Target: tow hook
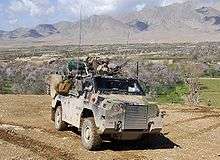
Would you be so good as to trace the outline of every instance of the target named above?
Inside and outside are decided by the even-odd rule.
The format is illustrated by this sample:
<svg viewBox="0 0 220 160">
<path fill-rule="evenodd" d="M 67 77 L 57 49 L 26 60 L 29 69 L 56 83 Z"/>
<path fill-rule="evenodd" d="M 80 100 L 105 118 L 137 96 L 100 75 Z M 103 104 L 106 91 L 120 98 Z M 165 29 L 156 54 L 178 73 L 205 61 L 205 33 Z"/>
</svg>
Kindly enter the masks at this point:
<svg viewBox="0 0 220 160">
<path fill-rule="evenodd" d="M 116 131 L 120 131 L 122 128 L 122 122 L 120 121 L 116 122 L 115 123 L 115 129 Z"/>
<path fill-rule="evenodd" d="M 154 122 L 149 122 L 148 125 L 148 132 L 152 131 L 151 130 L 152 125 L 154 125 Z"/>
<path fill-rule="evenodd" d="M 149 122 L 148 125 L 148 127 L 150 127 L 155 123 L 153 122 Z"/>
</svg>

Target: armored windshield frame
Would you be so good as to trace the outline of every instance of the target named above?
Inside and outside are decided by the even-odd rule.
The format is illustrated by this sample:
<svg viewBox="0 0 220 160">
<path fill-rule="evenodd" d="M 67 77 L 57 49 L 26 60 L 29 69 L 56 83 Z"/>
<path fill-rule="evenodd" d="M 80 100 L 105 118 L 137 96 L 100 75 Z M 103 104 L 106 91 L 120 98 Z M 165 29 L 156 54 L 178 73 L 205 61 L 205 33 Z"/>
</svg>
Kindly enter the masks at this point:
<svg viewBox="0 0 220 160">
<path fill-rule="evenodd" d="M 98 92 L 106 94 L 125 94 L 136 95 L 140 95 L 144 96 L 145 94 L 138 80 L 137 79 L 127 78 L 120 78 L 106 77 L 98 76 L 93 78 L 94 89 L 96 93 Z M 106 88 L 102 87 L 104 88 L 99 87 L 100 84 L 97 84 L 102 81 L 106 81 L 106 83 L 111 82 L 121 82 L 121 84 L 125 84 L 127 85 L 123 87 L 125 87 L 128 89 L 119 88 L 115 88 L 115 90 L 112 88 Z M 127 84 L 136 84 L 139 91 L 129 92 L 129 85 Z"/>
</svg>

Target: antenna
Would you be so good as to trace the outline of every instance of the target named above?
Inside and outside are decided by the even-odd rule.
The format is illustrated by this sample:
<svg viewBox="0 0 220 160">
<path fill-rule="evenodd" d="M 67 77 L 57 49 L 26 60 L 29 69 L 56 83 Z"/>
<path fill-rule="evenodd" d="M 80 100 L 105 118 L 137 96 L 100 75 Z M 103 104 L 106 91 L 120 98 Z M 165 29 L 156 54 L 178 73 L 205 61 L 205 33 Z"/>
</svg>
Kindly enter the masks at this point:
<svg viewBox="0 0 220 160">
<path fill-rule="evenodd" d="M 130 34 L 131 34 L 129 30 L 128 29 L 127 41 L 127 45 L 129 45 Z"/>
<path fill-rule="evenodd" d="M 137 62 L 137 79 L 139 79 L 139 62 Z"/>
<path fill-rule="evenodd" d="M 79 22 L 80 20 L 79 29 L 79 47 L 78 45 L 79 49 L 79 52 L 77 58 L 77 74 L 79 74 L 79 55 L 81 54 L 81 50 L 82 36 L 82 4 L 80 4 L 80 18 Z"/>
</svg>

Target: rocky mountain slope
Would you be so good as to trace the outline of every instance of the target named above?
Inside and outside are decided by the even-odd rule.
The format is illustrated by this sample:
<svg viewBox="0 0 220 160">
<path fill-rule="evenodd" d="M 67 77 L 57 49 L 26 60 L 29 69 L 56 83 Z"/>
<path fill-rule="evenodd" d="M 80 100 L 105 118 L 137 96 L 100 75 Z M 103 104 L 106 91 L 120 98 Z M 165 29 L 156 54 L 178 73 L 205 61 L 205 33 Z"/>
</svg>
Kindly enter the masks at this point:
<svg viewBox="0 0 220 160">
<path fill-rule="evenodd" d="M 140 22 L 149 24 L 149 30 L 158 31 L 158 32 L 169 31 L 190 31 L 195 30 L 202 31 L 207 30 L 211 32 L 215 31 L 220 28 L 219 23 L 218 25 L 218 20 L 220 17 L 220 11 L 215 9 L 211 7 L 204 7 L 196 8 L 192 3 L 186 2 L 187 3 L 179 4 L 175 4 L 168 6 L 164 7 L 146 8 L 139 12 L 130 13 L 130 14 L 117 17 L 120 20 L 125 23 L 128 23 L 134 20 L 134 19 L 140 21 Z"/>
<path fill-rule="evenodd" d="M 83 20 L 82 23 L 82 40 L 84 44 L 111 43 L 125 43 L 129 40 L 130 43 L 157 42 L 202 41 L 220 41 L 220 2 L 216 0 L 209 1 L 205 0 L 194 0 L 192 1 L 188 1 L 184 3 L 178 3 L 163 7 L 146 7 L 142 10 L 138 12 L 137 11 L 123 15 L 119 15 L 112 17 L 105 15 L 95 15 Z M 41 24 L 32 29 L 24 28 L 19 28 L 13 31 L 5 32 L 7 31 L 0 31 L 0 39 L 3 40 L 17 40 L 15 41 L 30 39 L 34 41 L 48 41 L 64 43 L 67 42 L 77 43 L 79 38 L 79 22 L 75 22 L 75 23 L 63 21 L 55 24 Z"/>
<path fill-rule="evenodd" d="M 212 7 L 220 11 L 220 2 L 217 3 L 212 6 Z"/>
</svg>

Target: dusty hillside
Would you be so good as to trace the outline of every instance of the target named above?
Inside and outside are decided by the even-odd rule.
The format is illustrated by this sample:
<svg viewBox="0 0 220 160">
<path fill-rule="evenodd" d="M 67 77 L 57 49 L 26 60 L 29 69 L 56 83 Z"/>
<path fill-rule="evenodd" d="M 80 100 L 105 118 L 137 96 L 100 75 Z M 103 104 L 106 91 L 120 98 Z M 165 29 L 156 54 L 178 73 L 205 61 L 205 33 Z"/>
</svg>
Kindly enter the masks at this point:
<svg viewBox="0 0 220 160">
<path fill-rule="evenodd" d="M 220 13 L 219 2 L 215 0 L 211 1 L 203 0 L 194 0 L 192 1 L 188 1 L 184 3 L 178 3 L 167 6 L 159 7 L 146 7 L 142 10 L 124 14 L 111 16 L 107 15 L 96 15 L 86 18 L 82 22 L 82 43 L 86 44 L 127 43 L 128 39 L 130 43 L 160 42 L 183 42 L 214 41 L 220 41 Z M 73 43 L 75 44 L 79 42 L 79 26 L 80 22 L 67 22 L 59 22 L 55 24 L 41 24 L 31 29 L 25 28 L 19 28 L 13 31 L 0 31 L 0 39 L 1 43 L 5 43 L 5 41 L 13 41 L 13 43 L 30 42 L 30 43 L 43 42 L 46 44 L 64 44 Z"/>
</svg>

